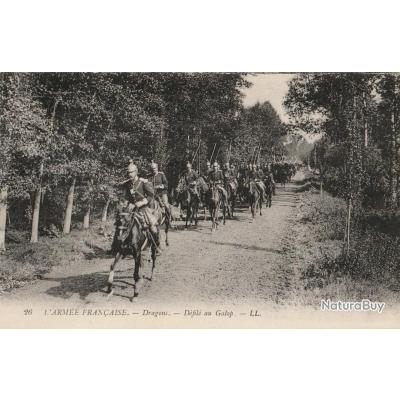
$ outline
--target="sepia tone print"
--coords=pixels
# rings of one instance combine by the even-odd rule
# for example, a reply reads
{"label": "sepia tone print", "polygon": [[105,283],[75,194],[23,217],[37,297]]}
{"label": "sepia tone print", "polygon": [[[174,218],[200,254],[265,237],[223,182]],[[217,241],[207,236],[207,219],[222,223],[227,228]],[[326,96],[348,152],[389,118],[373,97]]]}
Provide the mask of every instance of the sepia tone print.
{"label": "sepia tone print", "polygon": [[0,73],[0,327],[182,328],[343,327],[398,327],[400,296],[400,74],[394,73]]}

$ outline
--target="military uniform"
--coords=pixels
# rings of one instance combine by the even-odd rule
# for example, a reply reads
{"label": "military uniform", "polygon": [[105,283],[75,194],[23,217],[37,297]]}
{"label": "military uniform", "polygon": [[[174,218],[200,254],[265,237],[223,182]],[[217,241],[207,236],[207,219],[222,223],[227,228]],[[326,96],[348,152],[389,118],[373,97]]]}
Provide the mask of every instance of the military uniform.
{"label": "military uniform", "polygon": [[199,177],[197,173],[193,170],[189,171],[187,171],[184,176],[185,182],[188,186],[194,183],[197,183],[198,177]]}
{"label": "military uniform", "polygon": [[168,192],[168,182],[166,177],[164,173],[160,171],[157,172],[150,177],[150,179],[153,185],[155,192],[155,196],[161,198],[163,204],[162,205],[169,209]]}
{"label": "military uniform", "polygon": [[247,177],[252,180],[255,180],[257,177],[256,171],[253,169],[249,169],[247,173]]}
{"label": "military uniform", "polygon": [[209,174],[208,179],[210,184],[215,184],[217,188],[221,193],[225,200],[227,200],[227,193],[224,187],[223,186],[224,176],[222,171],[218,170],[212,170]]}
{"label": "military uniform", "polygon": [[225,184],[229,182],[231,178],[231,172],[229,168],[224,168],[223,172],[223,176],[224,178]]}
{"label": "military uniform", "polygon": [[246,179],[248,175],[248,171],[246,167],[242,165],[239,169],[238,172],[237,176],[240,181],[240,179],[244,180]]}
{"label": "military uniform", "polygon": [[154,213],[154,198],[155,194],[154,189],[152,183],[147,180],[139,177],[136,181],[130,180],[124,183],[123,187],[125,194],[125,198],[129,204],[135,205],[139,213],[143,218],[145,223],[148,224],[152,233],[156,234],[158,233],[157,226],[157,219]]}
{"label": "military uniform", "polygon": [[261,194],[261,199],[263,200],[265,197],[265,191],[264,178],[264,174],[260,167],[254,171],[255,181],[256,184]]}
{"label": "military uniform", "polygon": [[200,196],[197,187],[197,182],[199,178],[199,175],[193,170],[189,171],[188,170],[184,176],[184,180],[189,191],[200,198]]}
{"label": "military uniform", "polygon": [[238,185],[237,182],[235,172],[235,170],[231,168],[225,168],[224,171],[224,176],[225,186],[230,185],[231,189],[234,191],[236,191]]}

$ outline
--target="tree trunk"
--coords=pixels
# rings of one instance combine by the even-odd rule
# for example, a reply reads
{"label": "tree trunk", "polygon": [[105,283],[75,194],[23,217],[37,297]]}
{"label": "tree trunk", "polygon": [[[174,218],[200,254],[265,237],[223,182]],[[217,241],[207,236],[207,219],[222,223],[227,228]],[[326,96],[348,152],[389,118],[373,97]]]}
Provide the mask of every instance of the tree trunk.
{"label": "tree trunk", "polygon": [[0,253],[5,252],[6,248],[5,247],[5,237],[6,225],[7,207],[7,203],[8,187],[6,186],[2,188],[1,187],[0,196]]}
{"label": "tree trunk", "polygon": [[395,119],[395,115],[392,110],[391,119],[391,126],[390,157],[390,201],[391,205],[397,205],[397,198],[396,177],[397,173],[396,168],[396,162],[397,158],[396,153],[396,138]]}
{"label": "tree trunk", "polygon": [[349,256],[350,248],[350,239],[351,223],[351,219],[352,203],[351,199],[349,199],[347,207],[347,219],[346,224],[347,222],[346,235],[347,235],[346,240],[346,252],[347,256]]}
{"label": "tree trunk", "polygon": [[111,202],[111,201],[112,200],[108,199],[105,204],[103,208],[101,221],[100,232],[100,233],[104,234],[105,237],[106,235],[106,228],[105,230],[107,219],[108,213],[108,209]]}
{"label": "tree trunk", "polygon": [[90,225],[90,215],[91,207],[92,206],[88,205],[87,209],[84,215],[83,224],[83,229],[89,229]]}
{"label": "tree trunk", "polygon": [[37,243],[38,241],[39,216],[40,210],[41,194],[42,192],[41,187],[39,184],[38,188],[35,193],[34,203],[33,210],[32,227],[31,234],[31,238],[30,242],[33,243]]}
{"label": "tree trunk", "polygon": [[363,95],[363,106],[364,106],[363,110],[364,128],[364,147],[367,148],[368,146],[368,130],[367,111],[367,107],[366,96],[364,92]]}
{"label": "tree trunk", "polygon": [[107,221],[107,218],[109,205],[111,201],[109,198],[106,202],[106,203],[103,208],[102,217],[101,221],[103,226],[104,226]]}
{"label": "tree trunk", "polygon": [[71,222],[73,205],[74,195],[75,186],[76,182],[76,179],[74,178],[71,185],[69,189],[69,192],[67,197],[67,201],[63,229],[63,233],[70,233]]}

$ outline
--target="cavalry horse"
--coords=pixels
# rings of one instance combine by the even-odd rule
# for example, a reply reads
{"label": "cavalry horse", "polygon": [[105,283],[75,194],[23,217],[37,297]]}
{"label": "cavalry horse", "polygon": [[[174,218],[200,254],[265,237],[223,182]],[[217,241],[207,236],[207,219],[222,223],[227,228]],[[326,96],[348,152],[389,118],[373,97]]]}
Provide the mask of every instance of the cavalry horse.
{"label": "cavalry horse", "polygon": [[[118,214],[116,235],[114,239],[113,247],[116,252],[115,257],[110,267],[107,290],[109,299],[113,294],[114,269],[121,258],[124,259],[127,255],[132,255],[134,260],[134,286],[134,294],[130,299],[132,302],[134,297],[138,296],[138,283],[141,279],[140,270],[142,266],[142,252],[150,249],[152,262],[151,275],[147,279],[151,281],[156,264],[156,259],[157,255],[155,238],[149,229],[143,229],[143,216],[136,211],[130,212],[125,205]],[[162,213],[160,207],[156,201],[154,210],[158,220],[158,226],[165,224],[165,214]],[[166,245],[168,245],[168,224],[166,224]],[[159,228],[157,234],[158,238],[160,234]]]}
{"label": "cavalry horse", "polygon": [[[166,246],[169,246],[168,235],[169,229],[171,228],[172,224],[172,217],[171,210],[167,208],[159,195],[156,195],[154,204],[157,215],[159,215],[159,226],[164,225],[165,238],[165,242]],[[160,215],[161,212],[161,217]]]}
{"label": "cavalry horse", "polygon": [[262,214],[262,197],[260,192],[255,181],[254,180],[250,180],[248,184],[248,199],[249,207],[250,207],[253,220],[255,219],[256,212],[258,206],[260,213],[260,217]]}
{"label": "cavalry horse", "polygon": [[266,198],[265,199],[266,203],[266,207],[268,207],[270,208],[272,204],[272,197],[274,190],[273,183],[271,177],[268,177],[268,175],[264,181],[265,189],[265,194]]}
{"label": "cavalry horse", "polygon": [[240,177],[238,180],[237,198],[238,198],[241,204],[242,204],[246,203],[248,195],[248,187],[246,187],[246,178],[244,177]]}
{"label": "cavalry horse", "polygon": [[[185,228],[186,229],[188,228],[188,224],[192,225],[194,219],[195,225],[199,224],[198,223],[198,211],[200,198],[195,193],[196,188],[195,184],[189,187],[181,180],[178,185],[177,189],[178,197],[178,203],[182,212],[182,209],[186,209]],[[183,220],[183,216],[181,212],[181,217]]]}
{"label": "cavalry horse", "polygon": [[227,192],[227,202],[226,207],[228,215],[229,218],[233,219],[234,210],[236,202],[237,190],[232,182],[227,182],[225,188]]}
{"label": "cavalry horse", "polygon": [[226,221],[226,207],[224,199],[222,197],[217,185],[212,183],[209,188],[207,195],[207,202],[209,207],[209,211],[212,223],[212,232],[218,228],[219,220],[219,212],[222,207],[222,211],[223,225]]}

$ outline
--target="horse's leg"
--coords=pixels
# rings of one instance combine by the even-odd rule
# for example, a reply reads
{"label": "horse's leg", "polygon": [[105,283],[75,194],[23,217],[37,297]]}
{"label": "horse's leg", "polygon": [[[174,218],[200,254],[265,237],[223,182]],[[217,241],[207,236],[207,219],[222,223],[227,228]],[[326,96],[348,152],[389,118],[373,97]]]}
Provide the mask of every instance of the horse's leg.
{"label": "horse's leg", "polygon": [[194,217],[196,227],[198,224],[198,212],[199,204],[197,201],[195,204]]}
{"label": "horse's leg", "polygon": [[113,261],[110,267],[110,271],[108,281],[108,285],[107,292],[110,294],[107,296],[111,297],[113,293],[113,285],[114,273],[114,269],[116,265],[120,259],[122,255],[121,252],[118,252]]}
{"label": "horse's leg", "polygon": [[150,282],[152,280],[153,274],[156,264],[156,250],[154,245],[151,245],[151,251],[152,265],[151,274],[149,278]]}
{"label": "horse's leg", "polygon": [[211,204],[210,207],[210,215],[212,226],[211,230],[214,231],[216,226],[215,219],[215,208],[213,204]]}
{"label": "horse's leg", "polygon": [[218,229],[219,221],[220,202],[219,199],[215,206],[214,213],[215,224],[215,228]]}
{"label": "horse's leg", "polygon": [[185,220],[184,219],[184,218],[182,210],[182,202],[180,202],[179,205],[179,212],[181,221]]}
{"label": "horse's leg", "polygon": [[262,216],[262,205],[263,203],[261,195],[259,201],[260,216]]}
{"label": "horse's leg", "polygon": [[168,235],[169,230],[170,226],[170,221],[171,220],[167,219],[165,221],[165,242],[166,246],[169,246]]}
{"label": "horse's leg", "polygon": [[188,224],[191,212],[191,209],[190,204],[188,204],[187,209],[186,221],[185,225],[185,229],[189,228],[188,227]]}
{"label": "horse's leg", "polygon": [[[227,205],[226,207],[225,201],[223,201],[222,206],[223,222],[224,226],[226,222],[226,211]],[[228,205],[228,209],[229,211],[229,207]]]}
{"label": "horse's leg", "polygon": [[141,266],[141,249],[139,248],[135,251],[134,258],[134,264],[135,262],[134,271],[134,292],[133,297],[129,300],[133,301],[133,298],[138,296],[139,292],[138,293],[138,288],[137,286],[140,279],[139,270],[140,272]]}

